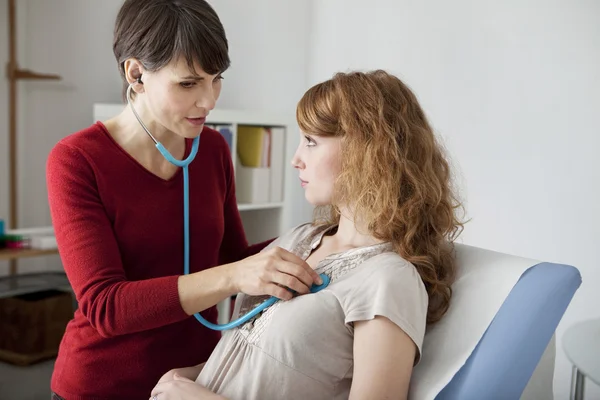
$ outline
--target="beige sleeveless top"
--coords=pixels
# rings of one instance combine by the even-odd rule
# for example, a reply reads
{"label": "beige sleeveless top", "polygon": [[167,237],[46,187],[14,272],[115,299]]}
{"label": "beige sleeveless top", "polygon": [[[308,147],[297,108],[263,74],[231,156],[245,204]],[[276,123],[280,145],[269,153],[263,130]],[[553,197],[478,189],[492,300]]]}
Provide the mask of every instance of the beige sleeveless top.
{"label": "beige sleeveless top", "polygon": [[[418,349],[418,361],[425,332],[428,297],[423,283],[414,266],[393,252],[390,242],[351,250],[325,257],[317,266],[316,272],[327,274],[331,279],[329,286],[320,292],[296,297],[289,301],[279,301],[247,323],[225,333],[197,379],[199,383],[231,400],[252,399],[260,400],[281,399],[291,400],[348,399],[353,373],[353,322],[372,319],[377,315],[386,317],[401,328],[414,342]],[[324,228],[306,224],[294,229],[273,242],[269,247],[278,246],[290,251],[304,259],[318,246],[325,232]],[[264,296],[248,296],[240,293],[237,298],[233,318],[243,315],[268,298]]]}

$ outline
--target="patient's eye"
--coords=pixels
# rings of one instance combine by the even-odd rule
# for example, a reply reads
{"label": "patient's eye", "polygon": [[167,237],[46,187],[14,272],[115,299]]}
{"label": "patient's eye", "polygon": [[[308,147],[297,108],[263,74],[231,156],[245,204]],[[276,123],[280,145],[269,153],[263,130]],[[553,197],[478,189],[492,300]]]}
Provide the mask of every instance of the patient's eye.
{"label": "patient's eye", "polygon": [[305,135],[306,142],[306,146],[308,147],[312,147],[316,145],[316,142],[309,136]]}

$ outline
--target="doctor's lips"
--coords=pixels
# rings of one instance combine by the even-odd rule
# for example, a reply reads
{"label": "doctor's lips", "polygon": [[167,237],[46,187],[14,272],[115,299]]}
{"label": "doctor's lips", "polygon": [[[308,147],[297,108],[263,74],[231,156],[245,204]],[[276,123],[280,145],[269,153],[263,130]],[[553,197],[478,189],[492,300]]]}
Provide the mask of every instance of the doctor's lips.
{"label": "doctor's lips", "polygon": [[300,178],[301,185],[302,187],[307,186],[305,185],[309,182],[303,180]]}
{"label": "doctor's lips", "polygon": [[206,117],[186,117],[186,120],[192,124],[192,125],[199,126],[204,124],[206,120]]}

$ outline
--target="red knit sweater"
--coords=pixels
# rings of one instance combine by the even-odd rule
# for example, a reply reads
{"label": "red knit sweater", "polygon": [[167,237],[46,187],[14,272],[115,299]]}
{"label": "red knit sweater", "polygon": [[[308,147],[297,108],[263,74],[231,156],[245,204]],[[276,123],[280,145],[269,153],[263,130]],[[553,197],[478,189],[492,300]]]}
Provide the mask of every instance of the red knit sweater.
{"label": "red knit sweater", "polygon": [[[61,140],[50,153],[47,165],[47,180],[50,209],[62,262],[77,299],[79,306],[63,337],[51,382],[52,391],[69,400],[86,399],[148,399],[152,388],[163,374],[173,368],[195,365],[207,360],[221,335],[206,328],[183,311],[178,297],[177,279],[183,272],[183,174],[181,168],[172,179],[164,180],[148,171],[117,144],[100,122]],[[194,272],[241,259],[262,249],[266,243],[248,247],[236,203],[232,162],[227,143],[218,132],[205,128],[202,133],[198,154],[190,166],[190,271]],[[215,307],[201,313],[210,321],[216,322],[217,312]],[[186,155],[190,152],[191,143],[188,139]]]}

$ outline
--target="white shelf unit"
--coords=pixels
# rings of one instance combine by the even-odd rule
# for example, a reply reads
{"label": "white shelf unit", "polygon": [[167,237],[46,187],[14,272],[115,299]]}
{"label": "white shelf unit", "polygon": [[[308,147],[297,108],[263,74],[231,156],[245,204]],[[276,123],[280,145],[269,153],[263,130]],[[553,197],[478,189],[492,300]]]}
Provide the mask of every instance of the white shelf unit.
{"label": "white shelf unit", "polygon": [[[284,164],[280,166],[283,170],[281,175],[283,180],[286,175],[285,171],[288,167],[286,150],[290,132],[291,120],[281,115],[260,111],[215,109],[211,111],[205,122],[209,125],[228,125],[232,132],[232,157],[234,157],[234,169],[236,164],[238,126],[256,126],[268,128],[283,128],[285,136],[282,151],[284,155]],[[289,202],[285,195],[284,182],[282,182],[282,201],[253,204],[237,204],[249,243],[255,243],[279,236],[282,232],[284,215]],[[93,115],[94,121],[105,121],[112,118],[120,113],[126,105],[109,103],[96,103],[93,108]],[[226,323],[230,314],[230,301],[225,301],[219,304],[219,323]]]}

